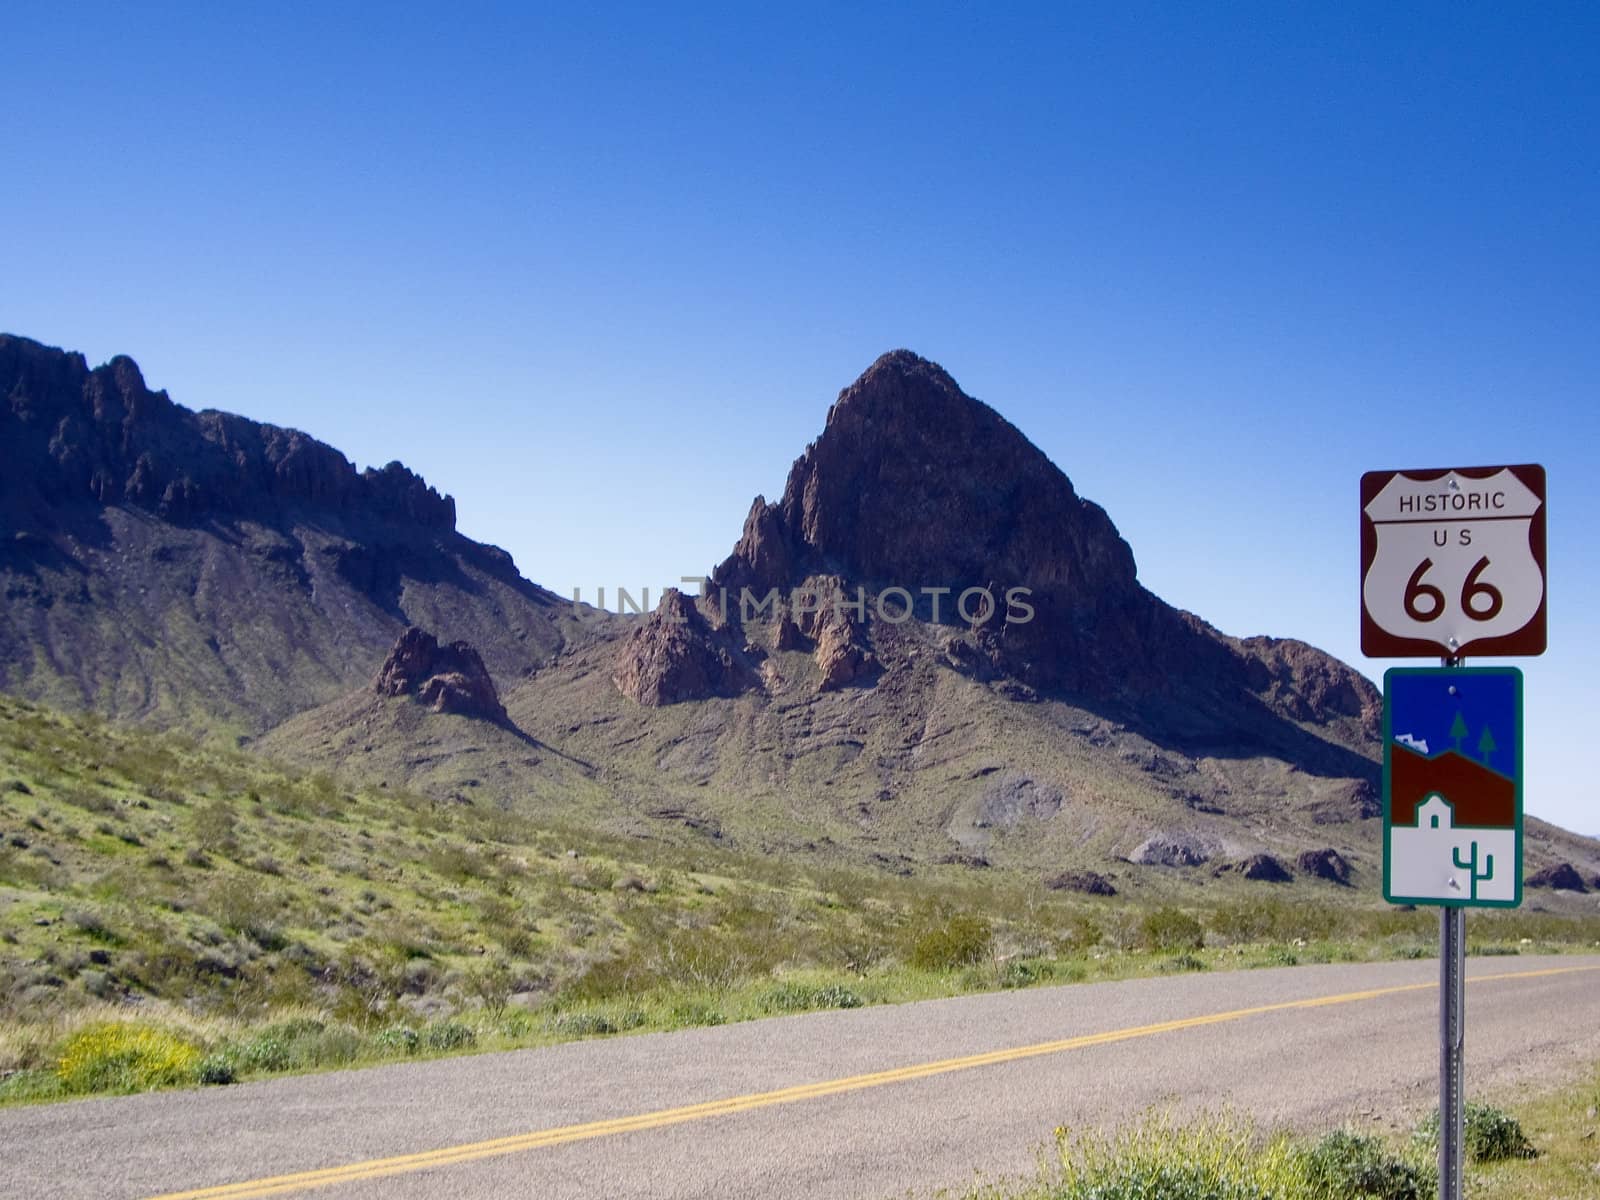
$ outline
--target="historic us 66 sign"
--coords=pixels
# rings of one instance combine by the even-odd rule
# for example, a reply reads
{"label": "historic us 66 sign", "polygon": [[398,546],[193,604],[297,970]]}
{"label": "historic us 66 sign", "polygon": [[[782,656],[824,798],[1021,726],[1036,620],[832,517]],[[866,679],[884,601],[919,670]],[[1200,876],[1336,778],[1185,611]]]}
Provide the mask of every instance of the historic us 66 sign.
{"label": "historic us 66 sign", "polygon": [[1540,655],[1546,647],[1545,471],[1540,465],[1369,472],[1361,480],[1362,651],[1370,657]]}

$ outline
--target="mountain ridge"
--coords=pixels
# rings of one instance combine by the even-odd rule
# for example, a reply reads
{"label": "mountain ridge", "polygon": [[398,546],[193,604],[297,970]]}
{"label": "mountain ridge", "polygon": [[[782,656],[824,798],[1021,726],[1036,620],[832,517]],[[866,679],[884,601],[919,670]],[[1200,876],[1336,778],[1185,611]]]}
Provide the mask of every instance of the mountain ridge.
{"label": "mountain ridge", "polygon": [[424,625],[452,641],[471,641],[501,678],[520,678],[583,632],[563,601],[524,579],[505,550],[471,541],[456,531],[454,502],[398,462],[359,473],[341,452],[307,435],[210,409],[195,412],[148,387],[135,361],[123,355],[91,370],[82,356],[12,335],[0,335],[0,436],[11,468],[0,474],[0,563],[0,687],[62,706],[203,729],[255,734],[360,685],[407,626]]}
{"label": "mountain ridge", "polygon": [[[525,580],[505,553],[461,537],[450,499],[399,465],[358,475],[340,452],[304,436],[221,414],[193,413],[147,387],[130,358],[89,371],[81,356],[0,340],[0,426],[32,474],[0,501],[10,536],[0,539],[0,687],[113,715],[245,735],[261,753],[382,783],[583,819],[632,836],[711,837],[761,853],[835,854],[898,871],[941,860],[1092,870],[1160,841],[1194,863],[1337,849],[1358,877],[1375,863],[1380,697],[1360,672],[1294,639],[1230,638],[1140,586],[1133,554],[1107,514],[994,409],[966,395],[944,369],[905,350],[880,357],[830,407],[823,431],[794,462],[778,503],[758,497],[709,588],[780,589],[780,603],[753,614],[676,593],[640,618],[584,611]],[[882,591],[907,588],[912,611],[805,609],[793,589]],[[968,621],[947,602],[963,588],[1028,588],[1033,619],[1010,622],[1003,606]],[[451,661],[375,688],[374,675],[405,636],[451,649]],[[1168,867],[1151,866],[1141,878],[1160,889]],[[951,588],[939,613],[923,589]]]}

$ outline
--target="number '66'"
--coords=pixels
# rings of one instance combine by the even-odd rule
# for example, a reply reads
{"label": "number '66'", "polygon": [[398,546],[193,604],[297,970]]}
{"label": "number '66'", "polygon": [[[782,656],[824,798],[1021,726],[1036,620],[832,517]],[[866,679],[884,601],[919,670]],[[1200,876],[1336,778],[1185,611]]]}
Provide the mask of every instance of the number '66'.
{"label": "number '66'", "polygon": [[[1460,607],[1469,618],[1479,621],[1491,620],[1500,613],[1505,601],[1500,591],[1480,578],[1490,564],[1490,559],[1485,555],[1479,559],[1466,576],[1460,598]],[[1444,594],[1435,586],[1422,581],[1434,564],[1432,558],[1424,558],[1408,579],[1403,601],[1404,610],[1412,620],[1424,623],[1439,619],[1447,606]]]}

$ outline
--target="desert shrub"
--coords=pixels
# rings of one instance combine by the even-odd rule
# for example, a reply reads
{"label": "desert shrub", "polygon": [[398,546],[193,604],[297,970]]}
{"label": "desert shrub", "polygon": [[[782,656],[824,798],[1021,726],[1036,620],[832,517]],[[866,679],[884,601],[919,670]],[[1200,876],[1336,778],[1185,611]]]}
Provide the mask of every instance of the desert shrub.
{"label": "desert shrub", "polygon": [[1517,1119],[1497,1108],[1486,1104],[1468,1103],[1465,1107],[1465,1148],[1474,1162],[1484,1163],[1519,1158],[1532,1158],[1537,1156],[1537,1151],[1525,1134]]}
{"label": "desert shrub", "polygon": [[55,1071],[65,1091],[76,1094],[99,1092],[135,1092],[192,1081],[201,1054],[195,1046],[165,1029],[137,1023],[107,1022],[87,1027],[70,1038],[64,1046]]}
{"label": "desert shrub", "polygon": [[1069,918],[1058,939],[1062,949],[1071,952],[1086,950],[1098,945],[1104,937],[1105,931],[1100,923],[1094,916],[1083,913],[1076,913]]}
{"label": "desert shrub", "polygon": [[196,1078],[199,1083],[210,1086],[228,1085],[234,1083],[237,1077],[236,1067],[232,1057],[226,1054],[212,1054],[202,1059],[196,1069]]}
{"label": "desert shrub", "polygon": [[471,1028],[458,1022],[444,1021],[429,1026],[423,1031],[422,1040],[427,1049],[437,1051],[452,1051],[475,1046],[478,1036]]}
{"label": "desert shrub", "polygon": [[378,1032],[373,1039],[375,1046],[382,1052],[388,1054],[414,1054],[420,1046],[421,1038],[417,1031],[405,1026],[392,1026]]}
{"label": "desert shrub", "polygon": [[1204,945],[1204,928],[1197,919],[1174,907],[1162,907],[1147,914],[1140,923],[1139,932],[1140,942],[1145,948],[1161,951],[1197,950]]}
{"label": "desert shrub", "polygon": [[[1469,1101],[1464,1105],[1464,1151],[1471,1161],[1481,1163],[1497,1162],[1512,1159],[1537,1157],[1537,1152],[1515,1117],[1492,1105]],[[1437,1146],[1439,1127],[1439,1113],[1436,1108],[1418,1128],[1418,1141],[1429,1148]]]}
{"label": "desert shrub", "polygon": [[237,818],[228,802],[218,799],[193,812],[191,823],[192,848],[203,852],[230,854],[237,849]]}
{"label": "desert shrub", "polygon": [[620,1028],[603,1013],[587,1011],[571,1011],[558,1014],[548,1020],[547,1027],[552,1033],[573,1037],[597,1036],[618,1033]]}
{"label": "desert shrub", "polygon": [[343,1025],[327,1025],[313,1018],[295,1018],[268,1026],[234,1049],[233,1058],[238,1067],[255,1071],[274,1072],[343,1065],[352,1061],[358,1056],[361,1046],[360,1036]]}
{"label": "desert shrub", "polygon": [[955,914],[922,932],[911,945],[910,965],[923,970],[940,971],[974,965],[989,953],[993,933],[987,920],[968,914]]}
{"label": "desert shrub", "polygon": [[1436,1171],[1425,1163],[1408,1161],[1388,1151],[1379,1139],[1340,1130],[1327,1134],[1310,1149],[1305,1158],[1306,1174],[1314,1195],[1338,1200],[1430,1200],[1436,1189]]}
{"label": "desert shrub", "polygon": [[1216,1117],[1176,1127],[1164,1119],[1154,1118],[1110,1136],[1056,1130],[1058,1162],[1048,1171],[1048,1196],[1053,1200],[1285,1200],[1306,1196],[1304,1162],[1288,1139],[1280,1136],[1258,1145],[1252,1128]]}
{"label": "desert shrub", "polygon": [[841,985],[818,986],[791,981],[787,981],[763,993],[757,1000],[762,1011],[772,1013],[809,1011],[819,1009],[841,1009],[862,1007],[863,1001],[858,994]]}
{"label": "desert shrub", "polygon": [[1332,907],[1278,898],[1257,898],[1247,902],[1221,906],[1208,915],[1206,924],[1211,930],[1229,942],[1271,941],[1275,942],[1312,941],[1332,937],[1347,919]]}
{"label": "desert shrub", "polygon": [[76,931],[93,940],[115,944],[122,941],[110,926],[102,914],[92,910],[80,909],[70,913],[67,918]]}
{"label": "desert shrub", "polygon": [[1024,959],[1018,959],[1006,963],[1000,974],[1000,986],[1004,988],[1023,988],[1053,977],[1055,972],[1051,963]]}
{"label": "desert shrub", "polygon": [[683,1001],[673,1007],[670,1013],[670,1023],[677,1027],[719,1026],[725,1024],[727,1019],[723,1012],[711,1005],[696,1001]]}
{"label": "desert shrub", "polygon": [[1194,954],[1186,952],[1165,960],[1158,964],[1158,969],[1163,972],[1170,973],[1175,973],[1205,971],[1209,968],[1206,963]]}

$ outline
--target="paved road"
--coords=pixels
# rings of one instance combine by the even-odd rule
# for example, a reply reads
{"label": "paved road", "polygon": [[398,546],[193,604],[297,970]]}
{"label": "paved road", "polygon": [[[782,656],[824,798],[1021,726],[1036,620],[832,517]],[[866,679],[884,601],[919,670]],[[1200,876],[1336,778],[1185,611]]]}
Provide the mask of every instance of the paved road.
{"label": "paved road", "polygon": [[[16,1200],[244,1199],[308,1195],[329,1200],[563,1200],[576,1197],[745,1200],[883,1198],[1030,1168],[1033,1151],[1057,1125],[1109,1125],[1156,1104],[1215,1108],[1227,1104],[1265,1120],[1313,1130],[1364,1114],[1406,1123],[1433,1104],[1437,1065],[1437,965],[1423,962],[1301,967],[1068,986],[841,1012],[251,1084],[0,1112],[0,1196]],[[1493,959],[1470,964],[1468,998],[1468,1092],[1566,1070],[1600,1057],[1600,957]]]}

